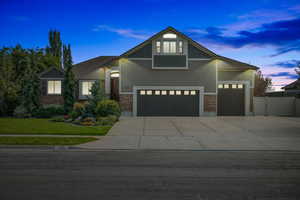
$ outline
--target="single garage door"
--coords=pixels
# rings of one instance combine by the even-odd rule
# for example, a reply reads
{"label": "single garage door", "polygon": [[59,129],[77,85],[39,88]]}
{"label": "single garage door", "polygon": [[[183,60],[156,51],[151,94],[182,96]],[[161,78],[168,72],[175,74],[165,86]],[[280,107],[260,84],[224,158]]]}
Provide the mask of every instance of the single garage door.
{"label": "single garage door", "polygon": [[137,90],[137,116],[199,116],[199,90]]}
{"label": "single garage door", "polygon": [[245,86],[242,84],[219,84],[218,87],[218,107],[217,105],[218,111],[218,115],[223,116],[240,116],[245,115]]}

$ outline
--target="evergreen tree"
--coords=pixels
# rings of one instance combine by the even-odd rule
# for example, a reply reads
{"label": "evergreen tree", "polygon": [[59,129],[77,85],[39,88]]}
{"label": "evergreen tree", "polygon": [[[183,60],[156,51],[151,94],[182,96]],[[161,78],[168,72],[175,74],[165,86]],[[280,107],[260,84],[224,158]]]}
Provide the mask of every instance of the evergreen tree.
{"label": "evergreen tree", "polygon": [[90,91],[91,93],[90,97],[88,97],[88,104],[87,109],[89,113],[95,114],[95,110],[97,106],[98,102],[99,102],[105,99],[105,94],[104,87],[101,85],[99,80],[96,80],[92,86]]}
{"label": "evergreen tree", "polygon": [[18,93],[20,89],[20,85],[16,83],[15,74],[12,56],[9,48],[4,48],[0,50],[0,116],[4,116],[11,115],[18,102]]}
{"label": "evergreen tree", "polygon": [[22,86],[21,105],[26,109],[27,113],[32,113],[37,109],[38,109],[40,105],[39,100],[40,93],[39,89],[40,85],[40,81],[38,75],[42,64],[40,62],[39,51],[31,50],[29,50],[27,59],[26,66],[23,83]]}
{"label": "evergreen tree", "polygon": [[55,66],[62,68],[62,42],[60,36],[60,32],[55,30],[50,30],[49,33],[49,45],[46,49],[47,54],[48,54],[54,57],[55,61]]}
{"label": "evergreen tree", "polygon": [[74,101],[75,103],[75,87],[76,85],[74,75],[72,69],[72,62],[71,49],[70,45],[66,46],[67,45],[63,45],[63,58],[64,76],[63,87],[64,107],[65,113],[67,113],[71,111],[73,107]]}

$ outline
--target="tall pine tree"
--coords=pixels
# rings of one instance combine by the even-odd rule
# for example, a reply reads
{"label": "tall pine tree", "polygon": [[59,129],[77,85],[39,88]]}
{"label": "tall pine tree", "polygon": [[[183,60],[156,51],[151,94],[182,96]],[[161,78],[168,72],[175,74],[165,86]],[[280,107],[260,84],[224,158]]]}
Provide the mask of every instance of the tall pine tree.
{"label": "tall pine tree", "polygon": [[49,33],[49,45],[46,49],[47,54],[51,55],[55,59],[55,63],[56,67],[60,68],[61,70],[62,66],[62,42],[60,36],[60,32],[55,30],[50,30]]}
{"label": "tall pine tree", "polygon": [[37,51],[32,50],[28,50],[28,55],[26,58],[26,65],[22,86],[21,105],[26,109],[27,113],[32,113],[39,108],[40,105],[39,100],[40,93],[39,92],[40,83],[38,74],[40,65],[39,55],[39,52]]}
{"label": "tall pine tree", "polygon": [[66,46],[67,45],[63,45],[63,58],[64,76],[63,87],[64,107],[65,113],[67,113],[71,111],[73,107],[73,105],[75,101],[75,87],[76,85],[74,75],[72,71],[72,62],[71,49],[70,45]]}

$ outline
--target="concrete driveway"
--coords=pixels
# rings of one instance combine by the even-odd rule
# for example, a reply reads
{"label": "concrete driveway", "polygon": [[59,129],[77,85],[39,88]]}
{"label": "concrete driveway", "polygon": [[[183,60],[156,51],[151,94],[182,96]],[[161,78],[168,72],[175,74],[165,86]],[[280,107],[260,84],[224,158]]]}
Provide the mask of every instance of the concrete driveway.
{"label": "concrete driveway", "polygon": [[131,149],[188,150],[300,150],[300,118],[276,117],[126,117],[121,119],[110,131],[107,136],[98,141],[80,145],[81,148],[94,149]]}

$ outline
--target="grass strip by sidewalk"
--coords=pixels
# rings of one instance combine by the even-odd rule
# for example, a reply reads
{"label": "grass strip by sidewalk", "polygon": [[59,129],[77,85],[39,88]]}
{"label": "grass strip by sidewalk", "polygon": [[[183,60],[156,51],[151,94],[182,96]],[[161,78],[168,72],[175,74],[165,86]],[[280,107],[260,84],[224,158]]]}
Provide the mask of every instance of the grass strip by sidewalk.
{"label": "grass strip by sidewalk", "polygon": [[0,145],[76,145],[93,141],[97,140],[96,138],[90,137],[25,137],[27,136],[22,137],[4,136],[0,136]]}
{"label": "grass strip by sidewalk", "polygon": [[63,135],[105,135],[110,130],[111,126],[78,126],[70,123],[58,122],[52,122],[47,119],[40,119],[30,118],[26,119],[12,118],[0,118],[0,134],[30,134]]}

